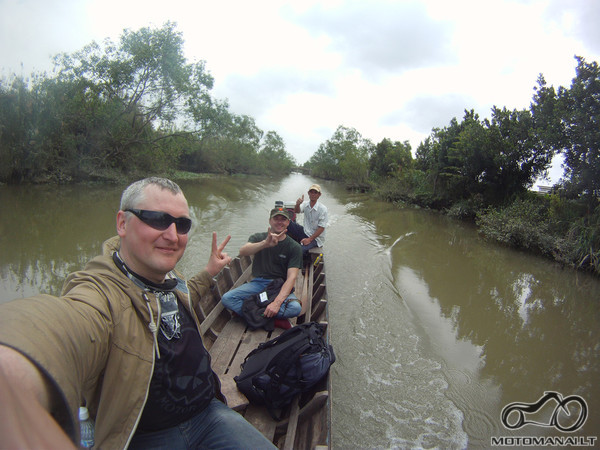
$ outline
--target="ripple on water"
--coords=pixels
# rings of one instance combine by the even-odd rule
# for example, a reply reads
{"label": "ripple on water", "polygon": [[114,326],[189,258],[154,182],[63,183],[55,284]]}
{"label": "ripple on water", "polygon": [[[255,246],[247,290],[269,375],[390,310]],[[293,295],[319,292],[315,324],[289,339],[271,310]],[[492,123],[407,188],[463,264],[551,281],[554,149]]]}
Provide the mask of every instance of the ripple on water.
{"label": "ripple on water", "polygon": [[354,251],[370,264],[352,267],[352,260],[335,261],[335,254],[328,261],[328,280],[334,282],[328,286],[329,295],[336,301],[330,305],[330,319],[337,324],[332,330],[332,338],[338,360],[333,367],[333,415],[332,442],[336,448],[411,448],[415,447],[436,448],[465,448],[468,438],[462,427],[464,416],[447,395],[448,385],[441,362],[423,348],[422,333],[416,330],[415,320],[390,280],[389,260],[374,247],[367,242],[358,239]]}
{"label": "ripple on water", "polygon": [[463,427],[469,438],[469,444],[475,446],[488,446],[490,436],[502,434],[499,417],[494,416],[490,411],[498,410],[499,388],[489,381],[482,380],[470,371],[457,368],[445,368],[449,383],[448,396],[464,413]]}
{"label": "ripple on water", "polygon": [[[346,391],[354,394],[350,397],[344,396],[343,401],[347,406],[354,405],[355,411],[360,418],[361,427],[348,434],[347,428],[342,438],[336,437],[336,447],[342,448],[377,447],[385,448],[410,447],[465,448],[467,441],[467,436],[462,428],[463,417],[461,412],[445,395],[448,385],[438,361],[423,357],[419,347],[419,337],[415,334],[392,336],[392,332],[379,335],[388,338],[365,341],[364,337],[353,336],[365,345],[375,345],[370,349],[363,349],[362,362],[362,374],[354,382],[356,390],[346,384]],[[368,388],[358,388],[364,382]],[[336,407],[342,408],[338,401]]]}

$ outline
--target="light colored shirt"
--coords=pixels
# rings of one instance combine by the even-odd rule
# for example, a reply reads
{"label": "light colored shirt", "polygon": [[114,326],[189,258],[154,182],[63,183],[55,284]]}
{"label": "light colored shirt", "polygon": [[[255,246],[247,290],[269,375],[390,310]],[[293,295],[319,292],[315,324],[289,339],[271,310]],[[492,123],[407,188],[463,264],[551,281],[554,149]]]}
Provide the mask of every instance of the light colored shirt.
{"label": "light colored shirt", "polygon": [[[310,207],[310,201],[305,201],[300,206],[300,212],[304,214],[304,220],[303,225],[306,235],[310,237],[316,231],[318,227],[326,228],[328,221],[328,212],[327,207],[318,201],[315,203],[314,207]],[[323,246],[325,239],[325,229],[316,239],[317,245],[319,246]]]}

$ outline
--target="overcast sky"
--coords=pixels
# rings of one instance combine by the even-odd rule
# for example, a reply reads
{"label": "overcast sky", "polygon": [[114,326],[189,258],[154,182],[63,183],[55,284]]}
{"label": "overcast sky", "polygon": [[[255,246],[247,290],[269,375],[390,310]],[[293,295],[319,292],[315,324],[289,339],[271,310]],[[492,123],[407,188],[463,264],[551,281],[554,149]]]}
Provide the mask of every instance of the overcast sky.
{"label": "overcast sky", "polygon": [[600,61],[600,1],[596,0],[430,0],[417,1],[283,0],[208,0],[0,0],[0,76],[16,73],[25,75],[51,69],[50,57],[60,52],[72,53],[92,41],[117,40],[125,27],[134,30],[147,26],[159,27],[171,20],[183,34],[188,62],[204,60],[215,79],[214,97],[228,100],[233,113],[251,115],[263,131],[275,130],[284,140],[288,151],[302,164],[342,125],[352,127],[376,144],[384,138],[410,142],[414,150],[434,127],[446,127],[454,116],[462,120],[464,109],[473,109],[482,117],[489,117],[491,106],[522,109],[529,106],[538,75],[542,73],[549,85],[569,87],[575,74],[575,54],[589,61]]}

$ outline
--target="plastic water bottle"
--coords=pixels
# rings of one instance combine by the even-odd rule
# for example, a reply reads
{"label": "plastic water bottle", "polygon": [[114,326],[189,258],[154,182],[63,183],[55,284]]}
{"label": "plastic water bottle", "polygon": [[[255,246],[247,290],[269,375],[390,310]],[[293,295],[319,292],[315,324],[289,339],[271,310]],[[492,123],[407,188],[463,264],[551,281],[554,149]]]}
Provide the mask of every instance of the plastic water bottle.
{"label": "plastic water bottle", "polygon": [[89,413],[87,407],[79,407],[79,416],[81,439],[80,444],[82,448],[89,448],[93,447],[95,442],[94,433],[94,424],[93,420],[89,417]]}

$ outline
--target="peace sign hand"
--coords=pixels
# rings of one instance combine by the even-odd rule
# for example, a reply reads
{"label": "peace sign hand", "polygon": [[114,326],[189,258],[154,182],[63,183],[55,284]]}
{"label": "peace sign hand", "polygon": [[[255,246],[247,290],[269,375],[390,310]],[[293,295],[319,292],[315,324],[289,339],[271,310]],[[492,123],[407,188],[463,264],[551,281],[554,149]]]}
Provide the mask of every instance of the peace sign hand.
{"label": "peace sign hand", "polygon": [[226,266],[230,263],[232,259],[227,253],[222,253],[225,247],[231,239],[231,235],[227,235],[227,236],[220,245],[217,245],[217,233],[213,231],[212,238],[212,244],[210,257],[205,269],[211,276],[215,276]]}
{"label": "peace sign hand", "polygon": [[269,227],[267,232],[267,236],[265,240],[265,246],[268,247],[272,247],[276,246],[279,242],[281,236],[287,232],[287,229],[285,229],[281,232],[280,233],[276,233],[272,232],[272,228],[270,227]]}

